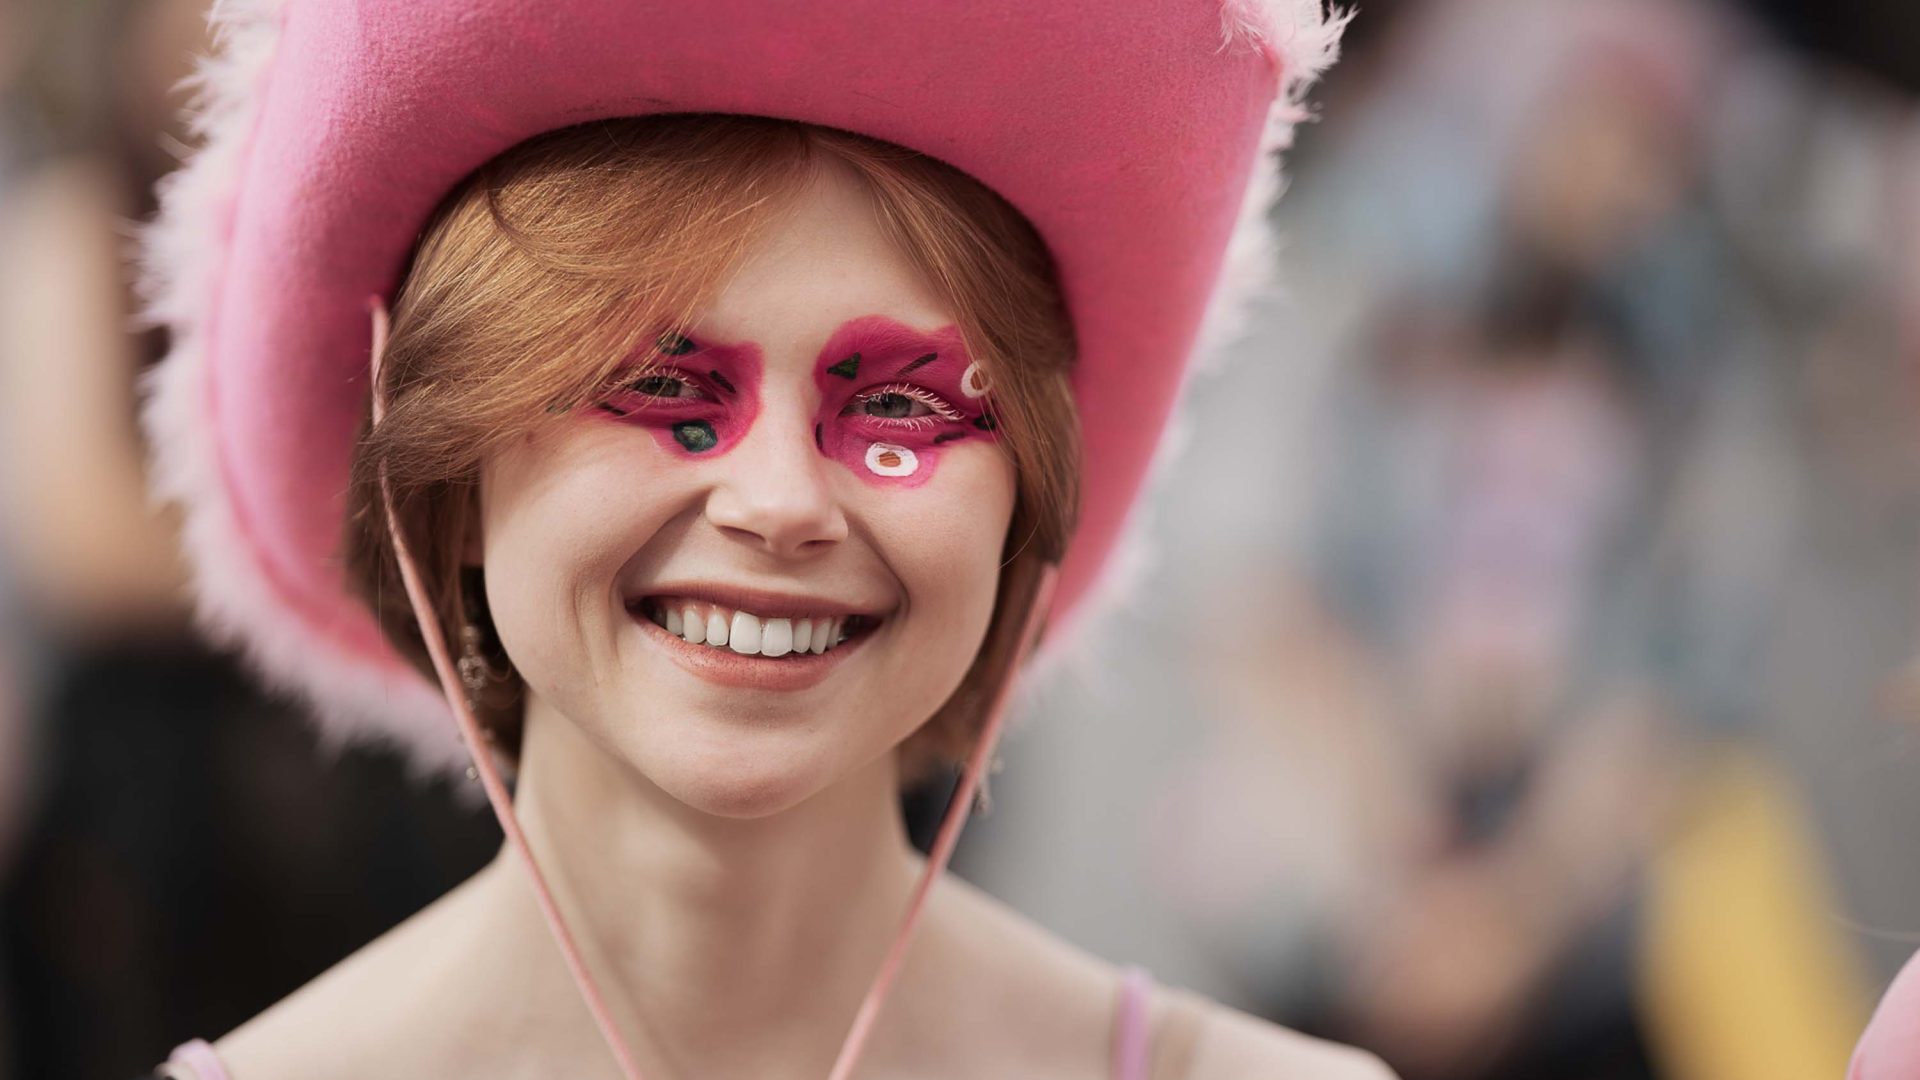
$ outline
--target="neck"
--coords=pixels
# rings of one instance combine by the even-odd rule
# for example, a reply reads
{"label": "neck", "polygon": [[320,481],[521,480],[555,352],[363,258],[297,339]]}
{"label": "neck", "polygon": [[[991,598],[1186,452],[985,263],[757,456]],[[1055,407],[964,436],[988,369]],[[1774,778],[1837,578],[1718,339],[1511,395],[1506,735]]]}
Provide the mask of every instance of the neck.
{"label": "neck", "polygon": [[[891,754],[779,814],[745,821],[698,812],[668,795],[557,715],[544,715],[532,701],[515,800],[516,811],[563,915],[631,1047],[650,1076],[824,1075],[893,936],[924,862],[906,840],[897,802],[898,771]],[[566,983],[539,992],[577,997],[534,905],[516,856],[504,850],[495,868],[514,896],[513,935],[552,958],[538,969]],[[877,1037],[868,1058],[887,1053]]]}

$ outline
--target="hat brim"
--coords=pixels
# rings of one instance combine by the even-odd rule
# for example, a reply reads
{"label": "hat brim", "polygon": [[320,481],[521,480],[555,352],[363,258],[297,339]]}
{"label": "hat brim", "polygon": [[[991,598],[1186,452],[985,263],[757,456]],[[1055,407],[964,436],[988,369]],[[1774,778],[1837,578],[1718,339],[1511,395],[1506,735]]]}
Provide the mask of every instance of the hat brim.
{"label": "hat brim", "polygon": [[1272,258],[1265,209],[1278,190],[1277,168],[1262,155],[1283,144],[1298,114],[1297,92],[1330,59],[1338,26],[1321,18],[1319,0],[1050,4],[1024,0],[853,0],[792,5],[740,0],[665,5],[603,0],[534,5],[512,0],[254,0],[215,11],[225,50],[202,69],[201,151],[162,187],[162,214],[142,239],[148,312],[174,331],[173,355],[156,371],[146,415],[160,493],[188,505],[187,541],[205,621],[275,678],[315,699],[334,734],[393,737],[429,768],[464,760],[439,693],[386,646],[369,611],[347,594],[337,553],[354,438],[367,403],[368,296],[392,294],[416,236],[439,199],[480,164],[533,135],[586,120],[678,111],[771,115],[862,132],[930,154],[983,181],[1026,215],[1053,253],[1080,346],[1073,383],[1084,431],[1081,525],[1062,570],[1054,635],[1094,587],[1125,526],[1204,325],[1217,337]]}

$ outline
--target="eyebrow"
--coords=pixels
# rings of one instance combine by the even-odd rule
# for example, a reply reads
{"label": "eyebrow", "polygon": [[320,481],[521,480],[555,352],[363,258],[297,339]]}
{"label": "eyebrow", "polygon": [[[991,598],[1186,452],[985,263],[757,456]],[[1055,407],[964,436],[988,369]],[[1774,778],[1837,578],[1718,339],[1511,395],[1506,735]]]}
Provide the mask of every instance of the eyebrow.
{"label": "eyebrow", "polygon": [[821,351],[820,362],[830,365],[840,362],[856,352],[868,357],[896,356],[910,353],[917,358],[904,370],[910,370],[929,362],[941,352],[965,353],[958,329],[951,324],[934,331],[920,331],[885,316],[869,315],[850,320],[836,330]]}

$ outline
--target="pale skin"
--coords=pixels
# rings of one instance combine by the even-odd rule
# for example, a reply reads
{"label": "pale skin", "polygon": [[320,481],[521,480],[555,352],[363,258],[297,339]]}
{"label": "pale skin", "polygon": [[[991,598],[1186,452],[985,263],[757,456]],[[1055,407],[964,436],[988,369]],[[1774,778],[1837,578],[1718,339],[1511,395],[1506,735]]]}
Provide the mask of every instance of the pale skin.
{"label": "pale skin", "polygon": [[[880,230],[865,192],[842,165],[823,164],[812,188],[767,235],[686,336],[758,348],[761,363],[754,420],[719,453],[686,455],[625,420],[567,418],[486,467],[481,532],[469,554],[485,567],[495,626],[529,690],[517,812],[627,1040],[648,1078],[815,1080],[826,1075],[923,867],[898,818],[896,748],[956,687],[985,633],[1016,484],[1011,462],[991,441],[962,439],[942,446],[933,473],[910,485],[882,482],[819,448],[822,347],[848,321],[879,315],[924,332],[951,326],[955,318]],[[354,1076],[616,1078],[619,1074],[541,921],[523,871],[506,848],[489,866],[422,912],[215,1044],[235,1080]],[[951,876],[938,884],[857,1073],[863,1077],[1106,1076],[1119,973]],[[688,669],[627,600],[692,583],[716,583],[842,603],[880,617],[879,626],[816,685],[796,690],[719,685]],[[1192,1009],[1199,1033],[1187,1077],[1203,1080],[1264,1076],[1361,1080],[1389,1075],[1369,1057],[1298,1036],[1195,996],[1156,990],[1152,1016]]]}

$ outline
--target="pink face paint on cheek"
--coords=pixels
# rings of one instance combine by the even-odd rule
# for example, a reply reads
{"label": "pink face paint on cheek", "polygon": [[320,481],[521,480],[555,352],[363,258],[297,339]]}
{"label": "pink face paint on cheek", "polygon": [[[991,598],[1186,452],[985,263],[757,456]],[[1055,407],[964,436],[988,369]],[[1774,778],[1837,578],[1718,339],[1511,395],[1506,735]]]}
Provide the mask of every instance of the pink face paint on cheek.
{"label": "pink face paint on cheek", "polygon": [[721,456],[742,440],[758,413],[762,362],[758,347],[750,344],[715,346],[692,345],[691,349],[663,356],[659,364],[636,377],[596,406],[604,418],[645,428],[666,453],[689,462]]}
{"label": "pink face paint on cheek", "polygon": [[[818,358],[814,377],[821,392],[821,408],[815,424],[816,445],[824,453],[872,484],[914,488],[930,480],[945,449],[965,442],[996,440],[985,378],[967,356],[958,328],[950,325],[931,332],[918,331],[883,316],[868,316],[842,325]],[[913,414],[906,416],[883,415],[903,409]]]}

